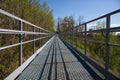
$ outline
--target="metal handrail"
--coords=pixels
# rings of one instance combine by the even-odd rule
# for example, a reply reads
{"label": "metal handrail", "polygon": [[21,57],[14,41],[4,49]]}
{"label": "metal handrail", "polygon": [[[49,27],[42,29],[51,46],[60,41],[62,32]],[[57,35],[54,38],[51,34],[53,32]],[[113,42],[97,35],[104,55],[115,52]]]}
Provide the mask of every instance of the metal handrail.
{"label": "metal handrail", "polygon": [[[1,9],[0,10],[0,14],[5,15],[9,17],[19,21],[19,27],[18,25],[19,29],[19,30],[5,29],[1,29],[0,27],[0,34],[9,34],[7,35],[12,34],[18,35],[19,39],[19,42],[15,44],[5,46],[1,47],[0,46],[0,50],[2,50],[16,46],[19,46],[19,66],[23,65],[22,64],[22,54],[23,50],[22,49],[22,45],[28,43],[33,42],[33,54],[35,51],[35,41],[47,38],[52,36],[53,34],[49,31],[43,28],[37,26],[27,21],[20,18],[5,11]],[[31,26],[33,29],[32,31],[24,31],[23,28],[24,27],[23,24],[24,23]],[[23,41],[23,39],[25,35],[29,35],[33,36],[32,39],[33,40]],[[40,32],[36,31],[35,30],[36,27]],[[39,38],[35,38],[36,35],[40,37]]]}
{"label": "metal handrail", "polygon": [[[106,16],[110,16],[120,12],[120,9],[117,10],[104,15],[94,19],[81,24],[81,25],[90,23],[98,20],[106,17]],[[80,26],[75,26],[78,27]]]}
{"label": "metal handrail", "polygon": [[17,20],[25,23],[29,25],[33,26],[37,28],[45,31],[51,33],[51,32],[43,28],[37,26],[29,22],[18,17],[7,12],[1,9],[0,8],[0,13],[4,15],[8,16]]}
{"label": "metal handrail", "polygon": [[[68,41],[72,43],[69,44],[72,44],[73,42],[73,38],[71,37],[74,37],[69,35],[73,34],[77,36],[76,38],[77,38],[76,41],[76,49],[78,45],[78,43],[77,45],[78,41],[77,39],[79,39],[81,38],[77,35],[81,34],[82,35],[82,39],[84,42],[84,56],[88,57],[86,56],[87,52],[87,42],[91,42],[103,44],[106,46],[106,57],[105,64],[106,62],[105,67],[105,69],[103,68],[98,68],[96,69],[100,70],[101,73],[105,75],[105,77],[111,80],[115,79],[114,78],[114,76],[111,77],[107,76],[110,74],[111,75],[109,72],[110,64],[110,46],[113,46],[120,47],[120,44],[118,44],[110,43],[110,32],[119,32],[120,30],[120,26],[110,27],[110,24],[111,16],[115,14],[120,13],[120,9],[117,10],[112,12],[99,17],[84,23],[76,26],[75,27],[71,27],[73,28],[69,31],[64,33],[60,33],[63,38],[62,39],[66,40],[66,37],[64,36],[69,36],[68,38],[72,41]],[[106,20],[106,27],[102,29],[100,29],[89,31],[86,29],[88,28],[87,24],[91,23],[98,20],[102,19],[105,18]],[[105,39],[106,37],[105,41],[100,41],[92,40],[88,39],[87,35],[90,33],[96,33],[98,32],[103,32],[101,33],[105,32],[103,36]],[[80,27],[82,27],[80,26],[84,27],[84,30],[80,31],[76,30]],[[107,75],[106,76],[106,72],[109,74]],[[93,66],[95,67],[94,64]],[[103,71],[107,71],[105,72]],[[102,69],[104,70],[101,70]]]}
{"label": "metal handrail", "polygon": [[35,35],[40,34],[45,35],[49,35],[49,33],[37,32],[24,31],[15,30],[5,29],[0,29],[0,33],[5,34],[26,34],[33,35],[34,34]]}
{"label": "metal handrail", "polygon": [[[7,45],[9,46],[0,47],[0,50],[2,50],[13,47],[20,45],[20,43],[15,43],[17,44]],[[44,37],[43,37],[32,40],[22,42],[22,45],[28,43],[42,39],[49,37],[50,36],[46,36]]]}
{"label": "metal handrail", "polygon": [[29,59],[28,59],[19,67],[8,76],[4,79],[6,80],[13,80],[17,78],[22,72],[31,62],[42,50],[44,47],[45,49],[45,47],[54,37],[54,36],[49,40],[39,49],[31,56],[30,57]]}

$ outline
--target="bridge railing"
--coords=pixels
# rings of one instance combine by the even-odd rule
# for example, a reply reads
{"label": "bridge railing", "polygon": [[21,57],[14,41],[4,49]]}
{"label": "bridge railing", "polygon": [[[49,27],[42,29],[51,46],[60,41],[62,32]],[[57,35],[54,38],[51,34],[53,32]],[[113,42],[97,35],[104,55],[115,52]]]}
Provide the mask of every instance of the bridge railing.
{"label": "bridge railing", "polygon": [[[2,62],[3,61],[3,57],[5,57],[4,59],[9,57],[9,55],[5,55],[6,53],[10,54],[14,54],[12,56],[18,55],[18,58],[15,59],[18,59],[19,65],[20,66],[21,66],[24,60],[22,58],[23,56],[28,54],[29,53],[25,52],[26,51],[22,49],[26,49],[23,47],[25,47],[29,49],[29,47],[31,47],[31,51],[27,51],[33,54],[35,53],[35,51],[41,47],[53,34],[49,31],[45,29],[35,25],[27,21],[13,15],[1,9],[0,10],[0,56],[1,54],[0,59],[0,66],[1,71],[0,75],[1,75],[0,77],[2,77],[2,71],[5,71],[4,65],[6,64],[7,65],[6,63]],[[8,51],[13,48],[15,47],[15,49],[10,52]],[[7,61],[10,63],[13,61]],[[8,74],[7,71],[5,75]],[[24,45],[28,44],[27,45],[27,46]],[[9,65],[8,68],[10,67]],[[24,55],[23,53],[24,51]],[[1,56],[3,55],[5,56]],[[26,57],[28,57],[27,55]],[[4,74],[3,75],[4,77]]]}
{"label": "bridge railing", "polygon": [[[107,78],[111,78],[110,75],[106,75],[107,73],[111,74],[111,70],[113,75],[114,71],[115,71],[115,76],[119,77],[120,75],[119,70],[120,68],[118,68],[120,63],[120,53],[119,55],[120,48],[120,44],[119,40],[120,34],[120,23],[119,19],[120,15],[120,9],[117,10],[112,12],[97,18],[89,21],[77,26],[73,27],[69,32],[65,33],[61,33],[64,40],[65,40],[75,47],[81,52],[85,55],[84,56],[89,58],[88,61],[89,62],[93,65]],[[116,21],[119,25],[115,25],[114,22]],[[117,70],[114,66],[116,65]],[[115,58],[117,62],[115,63]],[[93,64],[94,62],[98,64]],[[116,53],[111,53],[111,52],[115,52]],[[98,54],[98,52],[100,53],[102,54]],[[99,64],[99,68],[98,66]],[[115,50],[117,51],[114,51]],[[95,58],[96,57],[98,58]],[[112,67],[112,70],[111,68]]]}

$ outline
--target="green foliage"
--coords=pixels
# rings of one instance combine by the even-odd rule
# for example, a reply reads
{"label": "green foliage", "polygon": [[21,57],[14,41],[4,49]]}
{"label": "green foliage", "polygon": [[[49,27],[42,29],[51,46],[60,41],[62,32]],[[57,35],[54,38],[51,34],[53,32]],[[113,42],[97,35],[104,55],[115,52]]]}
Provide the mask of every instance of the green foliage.
{"label": "green foliage", "polygon": [[[66,16],[62,19],[63,18],[58,18],[58,22],[59,26],[61,32],[66,32],[67,30],[67,32],[74,26],[75,22],[73,16]],[[58,28],[58,24],[57,27]],[[57,29],[57,30],[58,30],[59,29]]]}
{"label": "green foliage", "polygon": [[0,79],[3,79],[4,78],[14,70],[15,70],[15,69],[18,65],[18,48],[16,47],[15,47],[1,51],[0,52],[1,53],[0,58]]}
{"label": "green foliage", "polygon": [[[96,62],[101,66],[105,68],[106,52],[106,32],[104,31],[102,32],[91,32],[87,34],[87,56],[91,57]],[[110,45],[110,71],[115,75],[119,77],[120,77],[120,47],[116,46]],[[77,37],[76,34],[72,34],[72,36],[69,36],[69,34],[65,34],[64,37],[64,38],[67,42],[71,44],[75,47],[76,43],[76,38],[78,42],[77,43],[78,49],[82,52],[84,53],[84,35],[80,33],[80,35],[79,33]],[[114,44],[119,45],[120,43],[120,35],[119,33],[111,32],[110,33],[110,44]],[[101,25],[99,22],[99,27],[98,29],[104,28],[102,24],[104,24],[104,21]],[[93,42],[94,39],[97,42]],[[99,42],[104,42],[102,43]]]}
{"label": "green foliage", "polygon": [[[120,64],[120,56],[119,51],[120,53],[120,48],[119,47],[111,46],[110,47],[110,69],[111,69],[113,73],[116,73],[114,74],[120,76],[120,66],[119,68]],[[96,56],[98,57],[102,64],[105,64],[106,50],[106,45],[97,43],[94,43],[88,42],[88,46],[87,44],[89,50],[91,54],[91,55]],[[115,43],[113,44],[117,43],[115,44],[120,44],[120,42],[118,38],[120,36],[111,34],[110,36],[110,40],[112,44]],[[96,40],[99,41],[104,41],[104,38],[103,40],[102,35],[100,35],[98,36],[100,37],[96,36]]]}
{"label": "green foliage", "polygon": [[[0,0],[0,8],[12,14],[28,21],[36,25],[44,28],[51,31],[54,31],[54,20],[53,16],[52,11],[46,2],[45,2],[42,4],[40,4],[39,0]],[[0,80],[3,79],[16,69],[18,67],[19,59],[19,53],[18,46],[3,50],[0,51]],[[0,14],[0,28],[9,29],[11,29],[18,30],[19,26],[19,21],[16,20],[7,16]],[[13,44],[18,43],[19,39],[18,40],[18,35],[5,34],[0,34],[0,47],[3,47],[8,45],[12,45]],[[33,53],[33,43],[28,43],[24,45],[23,44],[22,49],[23,49],[22,60],[23,62],[30,57]],[[23,30],[33,31],[31,27],[32,26],[26,25],[28,24],[23,23]],[[27,35],[23,41],[27,41],[32,39],[32,37],[31,35]],[[36,41],[35,48],[36,51],[40,47],[39,42],[41,41]],[[44,43],[48,40],[46,39],[45,41],[44,39]],[[37,31],[39,31],[40,30],[34,29]],[[42,42],[41,46],[43,44]],[[37,36],[39,36],[38,34]]]}
{"label": "green foliage", "polygon": [[54,20],[53,16],[52,11],[46,2],[45,2],[42,4],[40,4],[39,0],[1,0],[0,5],[1,9],[5,10],[11,13],[12,14],[22,18],[23,19],[24,19],[38,26],[42,27],[46,29],[51,30],[53,31],[54,29],[53,30],[54,24]]}

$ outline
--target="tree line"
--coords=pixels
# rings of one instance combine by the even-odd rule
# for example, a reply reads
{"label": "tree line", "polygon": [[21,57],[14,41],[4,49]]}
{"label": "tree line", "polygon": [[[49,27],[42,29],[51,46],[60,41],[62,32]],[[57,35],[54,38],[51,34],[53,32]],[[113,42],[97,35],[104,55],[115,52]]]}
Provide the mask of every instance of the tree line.
{"label": "tree line", "polygon": [[[0,8],[8,12],[25,20],[31,22],[31,23],[48,30],[53,32],[54,30],[54,19],[52,11],[49,6],[46,2],[42,3],[41,4],[40,0],[0,0]],[[0,80],[3,79],[11,73],[17,68],[19,64],[18,63],[19,58],[18,55],[19,55],[18,50],[19,52],[18,46],[3,50],[0,50]],[[0,14],[0,28],[7,29],[19,30],[19,21],[9,17],[2,14]],[[18,35],[16,34],[0,34],[0,47],[2,47],[14,44],[19,42]],[[23,62],[30,57],[33,53],[33,43],[31,42],[22,46],[23,48],[22,60]],[[36,50],[42,46],[48,39],[43,39],[45,40],[36,41],[35,44],[35,50]],[[33,31],[33,30],[32,26],[26,25],[28,24],[23,23],[23,30],[26,31]],[[27,41],[32,39],[33,37],[33,35],[26,35],[22,41]],[[36,38],[42,37],[44,36],[41,36],[37,35]],[[39,31],[36,27],[35,30],[35,31]]]}
{"label": "tree line", "polygon": [[39,0],[0,0],[0,8],[12,14],[28,21],[36,25],[52,31],[55,29],[53,29],[54,25],[54,20],[53,16],[52,11],[48,5],[47,2],[44,2],[42,5]]}
{"label": "tree line", "polygon": [[[91,32],[94,30],[105,29],[106,25],[106,22],[104,21],[98,21],[95,26],[86,26],[90,28],[86,30],[89,31],[86,36],[88,37],[86,37],[88,41],[87,42],[87,56],[91,57],[92,58],[103,67],[105,68],[106,52],[106,31],[96,32]],[[120,56],[119,51],[120,53],[120,48],[118,46],[114,46],[110,45],[110,71],[115,75],[118,77],[120,76]],[[77,36],[76,33],[71,33],[73,34],[67,33],[69,34],[63,34],[64,39],[68,42],[72,44],[74,47],[76,44],[76,38],[77,40],[77,44],[79,49],[83,54],[84,52],[84,33],[77,33]],[[114,31],[115,32],[110,32],[110,44],[118,44],[119,46],[120,42],[120,34]],[[61,31],[65,32],[69,32],[74,26],[72,24],[72,27],[71,27],[66,24],[65,26],[63,25],[66,19],[66,16],[62,21],[61,27]],[[81,26],[77,25],[80,26],[76,29],[79,29],[76,31],[80,32],[84,31],[84,26]],[[76,32],[74,28],[73,32]],[[96,41],[97,42],[92,42],[92,41]],[[104,43],[99,43],[99,42],[103,42]],[[74,20],[73,22],[75,22]]]}

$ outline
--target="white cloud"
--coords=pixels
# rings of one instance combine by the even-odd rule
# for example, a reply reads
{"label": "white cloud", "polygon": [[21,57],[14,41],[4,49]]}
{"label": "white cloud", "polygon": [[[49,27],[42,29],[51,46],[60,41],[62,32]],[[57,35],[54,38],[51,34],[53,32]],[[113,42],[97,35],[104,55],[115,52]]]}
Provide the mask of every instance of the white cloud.
{"label": "white cloud", "polygon": [[120,24],[111,24],[111,27],[120,27]]}
{"label": "white cloud", "polygon": [[[120,24],[111,24],[110,27],[120,27]],[[93,26],[97,26],[97,24],[89,24],[86,26],[92,27]]]}

